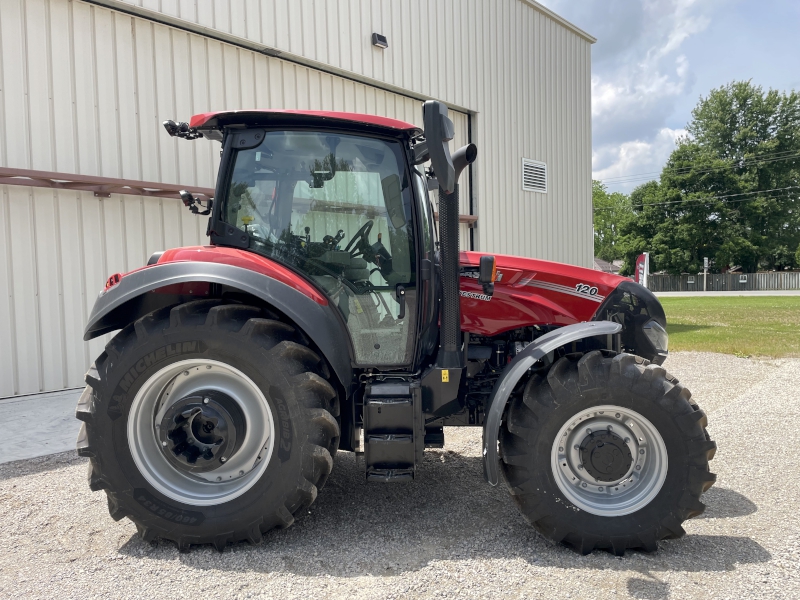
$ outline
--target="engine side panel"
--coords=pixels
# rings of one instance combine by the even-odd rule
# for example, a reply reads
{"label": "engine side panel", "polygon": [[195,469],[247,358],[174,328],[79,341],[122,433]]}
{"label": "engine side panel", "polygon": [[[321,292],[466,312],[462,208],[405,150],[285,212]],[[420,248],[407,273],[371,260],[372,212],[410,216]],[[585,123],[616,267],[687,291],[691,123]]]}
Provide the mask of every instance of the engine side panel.
{"label": "engine side panel", "polygon": [[474,334],[490,336],[521,327],[533,325],[548,326],[563,326],[592,320],[604,300],[625,278],[599,271],[548,261],[496,254],[498,280],[495,284],[494,293],[491,297],[484,294],[481,286],[477,281],[477,271],[480,258],[484,253],[462,252],[460,256],[461,270],[460,284],[462,329]]}

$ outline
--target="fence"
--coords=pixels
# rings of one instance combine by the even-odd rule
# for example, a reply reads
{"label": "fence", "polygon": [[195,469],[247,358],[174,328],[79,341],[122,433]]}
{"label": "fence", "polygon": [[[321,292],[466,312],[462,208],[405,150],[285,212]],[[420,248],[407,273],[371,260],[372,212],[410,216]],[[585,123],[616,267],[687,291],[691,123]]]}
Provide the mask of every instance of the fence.
{"label": "fence", "polygon": [[[707,291],[777,290],[795,290],[800,289],[800,272],[766,272],[762,273],[707,274]],[[651,291],[658,292],[685,291],[703,291],[704,287],[703,278],[705,276],[701,273],[696,275],[685,274],[678,276],[674,275],[652,274],[648,276],[648,286]]]}

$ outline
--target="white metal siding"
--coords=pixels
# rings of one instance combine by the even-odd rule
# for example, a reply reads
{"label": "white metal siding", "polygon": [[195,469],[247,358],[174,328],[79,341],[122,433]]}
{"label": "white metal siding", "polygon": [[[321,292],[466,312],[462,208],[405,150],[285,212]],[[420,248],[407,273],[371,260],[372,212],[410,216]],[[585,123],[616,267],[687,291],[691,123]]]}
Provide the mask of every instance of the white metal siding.
{"label": "white metal siding", "polygon": [[[189,142],[168,137],[160,122],[211,110],[257,107],[346,110],[385,115],[420,124],[422,108],[417,100],[139,18],[78,1],[58,0],[0,0],[0,166],[214,187],[220,145],[204,140]],[[103,338],[84,345],[81,334],[90,310],[108,275],[141,267],[152,252],[178,246],[204,243],[206,219],[189,214],[178,200],[114,195],[103,200],[88,192],[43,189],[0,185],[0,397],[79,386],[88,364],[103,350]],[[462,113],[451,113],[456,125],[456,144],[467,143],[468,118]],[[469,208],[466,192],[462,210]]]}

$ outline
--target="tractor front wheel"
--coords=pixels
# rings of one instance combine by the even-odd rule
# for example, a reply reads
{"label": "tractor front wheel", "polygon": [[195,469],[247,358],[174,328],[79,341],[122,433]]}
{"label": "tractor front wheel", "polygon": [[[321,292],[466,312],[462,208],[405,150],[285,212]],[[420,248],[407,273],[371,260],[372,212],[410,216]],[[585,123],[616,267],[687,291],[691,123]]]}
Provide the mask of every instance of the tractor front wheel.
{"label": "tractor front wheel", "polygon": [[500,446],[504,475],[513,497],[524,517],[549,539],[569,545],[585,555],[599,547],[621,555],[633,548],[655,551],[658,540],[684,536],[682,522],[704,512],[700,497],[716,480],[707,465],[717,448],[706,433],[707,416],[691,400],[690,392],[662,368],[636,356],[595,351],[585,354],[568,355],[560,359],[544,374],[532,375],[521,393],[512,397],[501,432]]}
{"label": "tractor front wheel", "polygon": [[76,416],[84,422],[78,441],[78,453],[89,458],[89,486],[94,490],[105,490],[113,519],[130,518],[146,541],[160,538],[174,541],[181,549],[209,542],[221,550],[229,543],[240,541],[260,542],[263,533],[275,527],[287,527],[315,498],[330,472],[339,441],[338,396],[327,378],[328,369],[300,331],[255,307],[204,299],[157,311],[137,320],[113,338],[87,375],[87,387],[79,403]]}

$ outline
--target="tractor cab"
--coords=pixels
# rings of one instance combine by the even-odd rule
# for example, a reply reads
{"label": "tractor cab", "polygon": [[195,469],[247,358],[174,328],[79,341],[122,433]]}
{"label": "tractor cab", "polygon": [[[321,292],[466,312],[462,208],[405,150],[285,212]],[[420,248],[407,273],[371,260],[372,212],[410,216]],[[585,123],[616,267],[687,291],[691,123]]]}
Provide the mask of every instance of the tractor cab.
{"label": "tractor cab", "polygon": [[[223,151],[224,163],[209,232],[213,244],[242,248],[281,263],[311,281],[332,301],[349,333],[355,365],[395,368],[413,364],[417,327],[419,276],[417,254],[431,258],[430,207],[420,173],[408,166],[409,137],[404,130],[388,129],[359,133],[335,128],[340,121],[305,115],[294,115],[271,127],[253,127],[228,134]],[[422,227],[428,230],[424,240],[420,235]]]}
{"label": "tractor cab", "polygon": [[[196,115],[189,124],[164,123],[170,133],[191,139],[202,136],[222,142],[221,165],[208,231],[212,244],[244,249],[283,264],[318,287],[329,298],[346,330],[353,367],[382,371],[402,370],[412,372],[430,365],[437,352],[440,289],[456,313],[459,307],[458,271],[457,180],[462,170],[476,158],[477,150],[471,143],[451,157],[448,145],[454,130],[443,104],[429,101],[424,107],[425,131],[403,121],[360,114],[311,111],[235,111]],[[441,258],[450,262],[452,274],[436,268],[439,257],[429,187],[438,187],[440,179],[447,188],[442,188],[442,225],[449,233],[442,243]],[[450,369],[461,369],[464,363],[458,313],[448,316],[448,338],[455,339],[441,363]],[[485,284],[490,284],[494,265],[484,256]],[[453,374],[449,401],[456,395],[460,371]],[[432,166],[425,171],[419,165],[430,160]],[[450,284],[442,291],[440,278]]]}

